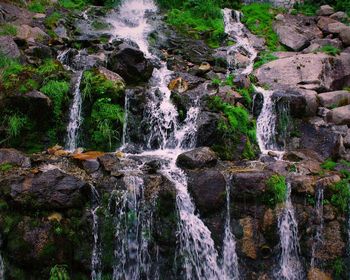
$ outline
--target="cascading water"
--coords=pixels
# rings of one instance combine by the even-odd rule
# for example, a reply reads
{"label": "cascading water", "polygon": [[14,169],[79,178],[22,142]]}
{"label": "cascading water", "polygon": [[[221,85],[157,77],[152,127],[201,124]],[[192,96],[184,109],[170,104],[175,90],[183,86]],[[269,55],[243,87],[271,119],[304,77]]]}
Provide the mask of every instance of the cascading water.
{"label": "cascading water", "polygon": [[99,220],[98,215],[97,213],[100,208],[99,195],[97,191],[94,186],[91,186],[93,208],[92,208],[91,212],[93,219],[93,226],[92,230],[93,234],[93,248],[91,262],[91,280],[101,280],[102,275],[101,274],[101,250],[99,234]]}
{"label": "cascading water", "polygon": [[67,137],[66,148],[70,151],[74,151],[77,147],[78,131],[81,124],[81,116],[82,98],[80,90],[80,86],[83,74],[83,71],[79,71],[78,73],[77,71],[77,78],[76,82],[74,86],[73,99],[70,110],[69,122],[67,128]]}
{"label": "cascading water", "polygon": [[144,183],[141,177],[137,175],[127,175],[124,179],[127,189],[125,192],[120,194],[116,199],[115,232],[116,245],[115,250],[115,264],[113,270],[113,280],[126,279],[153,279],[152,274],[152,263],[156,266],[155,262],[151,262],[151,258],[148,251],[150,235],[151,231],[152,211],[146,207],[144,200]]}
{"label": "cascading water", "polygon": [[280,246],[281,250],[279,264],[279,268],[275,275],[276,279],[281,280],[301,280],[305,279],[304,271],[301,263],[299,257],[300,253],[300,249],[298,237],[298,233],[297,222],[295,216],[294,209],[291,200],[291,186],[290,182],[287,182],[287,189],[286,200],[284,208],[281,213],[278,219],[278,225],[280,240]]}
{"label": "cascading water", "polygon": [[4,276],[5,272],[5,268],[3,260],[1,254],[0,255],[0,280],[4,280],[5,278],[5,274]]}
{"label": "cascading water", "polygon": [[236,242],[235,237],[231,230],[231,226],[230,203],[230,186],[231,178],[228,177],[226,185],[226,211],[225,234],[223,244],[223,255],[222,270],[223,274],[222,279],[229,280],[239,280],[238,257],[236,251]]}
{"label": "cascading water", "polygon": [[[234,74],[240,74],[249,75],[253,70],[254,61],[256,58],[258,53],[254,48],[252,43],[247,35],[249,31],[245,27],[240,20],[242,16],[240,12],[225,8],[223,12],[225,28],[225,33],[229,35],[230,38],[236,41],[236,44],[230,47],[227,52],[227,57],[229,64],[229,72],[233,71]],[[260,150],[263,154],[267,154],[269,150],[278,151],[275,137],[276,129],[276,119],[275,106],[272,99],[273,92],[259,87],[255,87],[255,91],[263,96],[263,106],[260,114],[257,120],[257,139]],[[235,55],[239,53],[249,58],[249,63],[242,68],[238,67],[235,62]]]}
{"label": "cascading water", "polygon": [[318,187],[316,193],[316,199],[315,212],[317,221],[317,225],[314,237],[312,248],[311,263],[311,267],[315,267],[316,265],[316,251],[319,246],[323,243],[323,229],[324,225],[323,208],[324,190],[322,187]]}

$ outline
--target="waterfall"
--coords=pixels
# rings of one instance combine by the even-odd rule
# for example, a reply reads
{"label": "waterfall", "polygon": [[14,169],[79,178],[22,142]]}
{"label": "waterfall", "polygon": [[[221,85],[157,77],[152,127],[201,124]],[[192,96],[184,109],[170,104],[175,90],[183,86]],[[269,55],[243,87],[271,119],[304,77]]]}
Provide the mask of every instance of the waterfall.
{"label": "waterfall", "polygon": [[229,280],[239,280],[238,257],[236,251],[236,242],[235,237],[231,230],[231,226],[230,203],[230,186],[231,178],[228,177],[226,185],[226,211],[225,232],[223,244],[223,255],[222,270],[223,274],[222,279]]}
{"label": "waterfall", "polygon": [[93,219],[93,226],[92,230],[93,236],[93,248],[91,262],[91,280],[101,280],[101,250],[99,232],[99,220],[97,212],[100,208],[99,194],[98,193],[94,186],[91,186],[92,199],[92,203],[93,207],[91,211],[91,212]]}
{"label": "waterfall", "polygon": [[120,195],[116,201],[115,228],[115,235],[116,245],[114,253],[115,255],[115,264],[113,268],[113,280],[126,279],[152,279],[151,258],[148,250],[151,231],[152,211],[146,205],[144,199],[144,183],[141,177],[137,175],[127,175],[124,179],[127,189],[125,192]]}
{"label": "waterfall", "polygon": [[276,279],[283,280],[301,280],[305,279],[304,271],[301,263],[299,258],[300,250],[298,235],[297,221],[296,220],[293,206],[291,200],[291,186],[290,182],[287,182],[287,195],[285,204],[284,208],[278,218],[278,225],[280,240],[280,246],[281,250],[279,262],[279,268],[275,275]]}
{"label": "waterfall", "polygon": [[83,74],[83,71],[78,71],[77,74],[77,78],[76,82],[74,86],[73,99],[73,101],[71,105],[70,110],[69,122],[67,128],[67,141],[66,146],[67,150],[72,151],[74,151],[77,147],[78,131],[81,124],[81,116],[82,98],[80,90],[80,86]]}
{"label": "waterfall", "polygon": [[124,113],[125,111],[124,118],[123,129],[122,134],[123,132],[122,139],[122,145],[120,149],[123,150],[123,149],[126,145],[127,139],[128,119],[129,115],[129,108],[130,94],[131,94],[130,90],[126,90],[125,96]]}
{"label": "waterfall", "polygon": [[323,244],[323,235],[322,237],[324,224],[323,209],[324,190],[322,187],[318,187],[316,193],[316,199],[315,212],[317,221],[317,225],[313,242],[312,247],[311,267],[315,267],[316,265],[316,251],[319,245]]}

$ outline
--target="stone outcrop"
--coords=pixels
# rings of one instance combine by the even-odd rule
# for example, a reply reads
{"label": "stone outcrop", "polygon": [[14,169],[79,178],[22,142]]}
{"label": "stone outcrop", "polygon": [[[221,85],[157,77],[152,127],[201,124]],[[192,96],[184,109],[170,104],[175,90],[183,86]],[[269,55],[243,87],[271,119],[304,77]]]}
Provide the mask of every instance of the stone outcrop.
{"label": "stone outcrop", "polygon": [[198,148],[194,150],[180,154],[178,157],[176,162],[179,167],[184,168],[193,169],[197,168],[212,167],[216,165],[218,159],[214,151],[207,147],[201,147],[203,148]]}
{"label": "stone outcrop", "polygon": [[11,58],[18,58],[20,57],[20,53],[19,49],[17,45],[14,41],[11,36],[0,36],[0,53],[1,53]]}
{"label": "stone outcrop", "polygon": [[31,166],[30,158],[26,156],[22,153],[14,149],[10,149],[2,148],[4,149],[0,149],[0,165],[7,164],[8,164],[21,167],[28,168]]}

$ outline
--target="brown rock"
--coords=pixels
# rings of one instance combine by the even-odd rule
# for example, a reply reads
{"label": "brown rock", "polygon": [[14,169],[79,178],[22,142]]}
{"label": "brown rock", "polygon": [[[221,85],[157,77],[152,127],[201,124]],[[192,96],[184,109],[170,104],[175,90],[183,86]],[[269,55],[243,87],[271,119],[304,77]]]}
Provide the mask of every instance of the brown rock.
{"label": "brown rock", "polygon": [[239,222],[241,225],[243,229],[243,238],[241,239],[242,247],[241,249],[244,254],[248,257],[255,260],[257,257],[257,247],[255,243],[254,234],[254,220],[250,217],[245,217],[247,218],[240,219]]}
{"label": "brown rock", "polygon": [[334,12],[334,8],[330,7],[332,6],[327,5],[323,5],[321,6],[320,6],[319,10],[316,11],[317,15],[322,16],[329,16],[333,14]]}
{"label": "brown rock", "polygon": [[4,149],[0,149],[0,165],[3,164],[9,164],[21,167],[28,168],[31,166],[30,159],[20,152],[15,149],[9,148],[2,148]]}
{"label": "brown rock", "polygon": [[350,46],[350,28],[349,26],[346,28],[342,29],[340,33],[339,34],[340,38],[345,46]]}
{"label": "brown rock", "polygon": [[171,91],[175,91],[179,93],[183,93],[187,91],[188,89],[188,82],[186,81],[181,77],[180,77],[173,80],[169,83],[168,87]]}
{"label": "brown rock", "polygon": [[311,268],[308,273],[308,280],[332,280],[332,278],[330,274],[324,272],[317,268]]}

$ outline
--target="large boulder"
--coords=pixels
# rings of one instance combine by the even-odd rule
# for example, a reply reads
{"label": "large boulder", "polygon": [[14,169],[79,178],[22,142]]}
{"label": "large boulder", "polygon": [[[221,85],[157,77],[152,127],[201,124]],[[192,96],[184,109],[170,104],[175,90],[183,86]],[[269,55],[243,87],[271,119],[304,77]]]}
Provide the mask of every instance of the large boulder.
{"label": "large boulder", "polygon": [[2,148],[4,149],[0,149],[0,165],[5,164],[10,164],[16,166],[25,168],[29,168],[31,165],[30,159],[22,153],[14,149],[10,148]]}
{"label": "large boulder", "polygon": [[329,16],[333,14],[334,12],[334,8],[330,7],[332,6],[326,5],[322,5],[316,13],[318,14],[316,15],[323,16]]}
{"label": "large boulder", "polygon": [[342,29],[339,34],[340,38],[345,46],[350,46],[350,27],[348,27],[343,29]]}
{"label": "large boulder", "polygon": [[217,157],[214,151],[207,147],[202,147],[186,152],[185,152],[179,155],[176,162],[179,167],[183,168],[194,169],[196,168],[211,167],[215,166],[217,162]]}
{"label": "large boulder", "polygon": [[83,206],[86,200],[84,195],[84,191],[86,188],[90,188],[88,184],[80,179],[64,172],[57,168],[47,168],[49,169],[36,173],[37,174],[30,173],[24,176],[16,177],[10,184],[10,196],[14,202],[19,204],[24,207],[44,209],[66,209],[79,207]]}
{"label": "large boulder", "polygon": [[327,121],[331,122],[338,125],[350,125],[350,105],[346,105],[348,106],[344,106],[333,109],[327,114]]}
{"label": "large boulder", "polygon": [[38,40],[41,41],[46,40],[50,38],[50,36],[41,29],[38,27],[32,27],[28,25],[22,25],[17,27],[17,32],[16,37],[19,39],[24,40],[30,42],[34,42]]}
{"label": "large boulder", "polygon": [[317,24],[318,27],[326,34],[327,34],[331,33],[329,29],[329,25],[338,23],[338,21],[331,19],[332,18],[321,16],[323,17],[319,17]]}
{"label": "large boulder", "polygon": [[320,101],[320,105],[327,108],[337,107],[346,105],[350,104],[350,92],[345,90],[340,91],[328,92],[327,92],[319,94],[318,97]]}
{"label": "large boulder", "polygon": [[301,54],[273,61],[266,64],[256,70],[255,74],[260,84],[266,84],[273,88],[277,88],[282,85],[285,86],[296,87],[319,91],[329,91],[341,89],[345,86],[350,85],[350,54],[344,53],[335,57],[322,53],[315,54]]}
{"label": "large boulder", "polygon": [[12,38],[13,37],[7,36],[0,36],[0,53],[1,53],[11,58],[19,58],[20,56],[20,52],[18,47]]}
{"label": "large boulder", "polygon": [[225,204],[225,198],[224,194],[226,189],[226,182],[225,178],[222,173],[216,170],[210,169],[205,170],[197,171],[190,171],[188,174],[188,187],[191,192],[196,205],[202,215],[214,212],[221,209]]}
{"label": "large boulder", "polygon": [[149,60],[148,61],[142,51],[125,43],[120,45],[118,50],[112,53],[109,59],[107,67],[110,70],[117,73],[124,78],[127,83],[136,84],[140,82],[146,82],[151,76],[153,71],[153,67]]}
{"label": "large boulder", "polygon": [[276,20],[273,27],[275,31],[279,37],[279,41],[286,46],[294,51],[299,51],[303,49],[309,45],[311,40],[322,37],[322,32],[318,28],[313,20],[307,17],[299,15],[297,16],[288,15],[278,16],[278,20]]}

